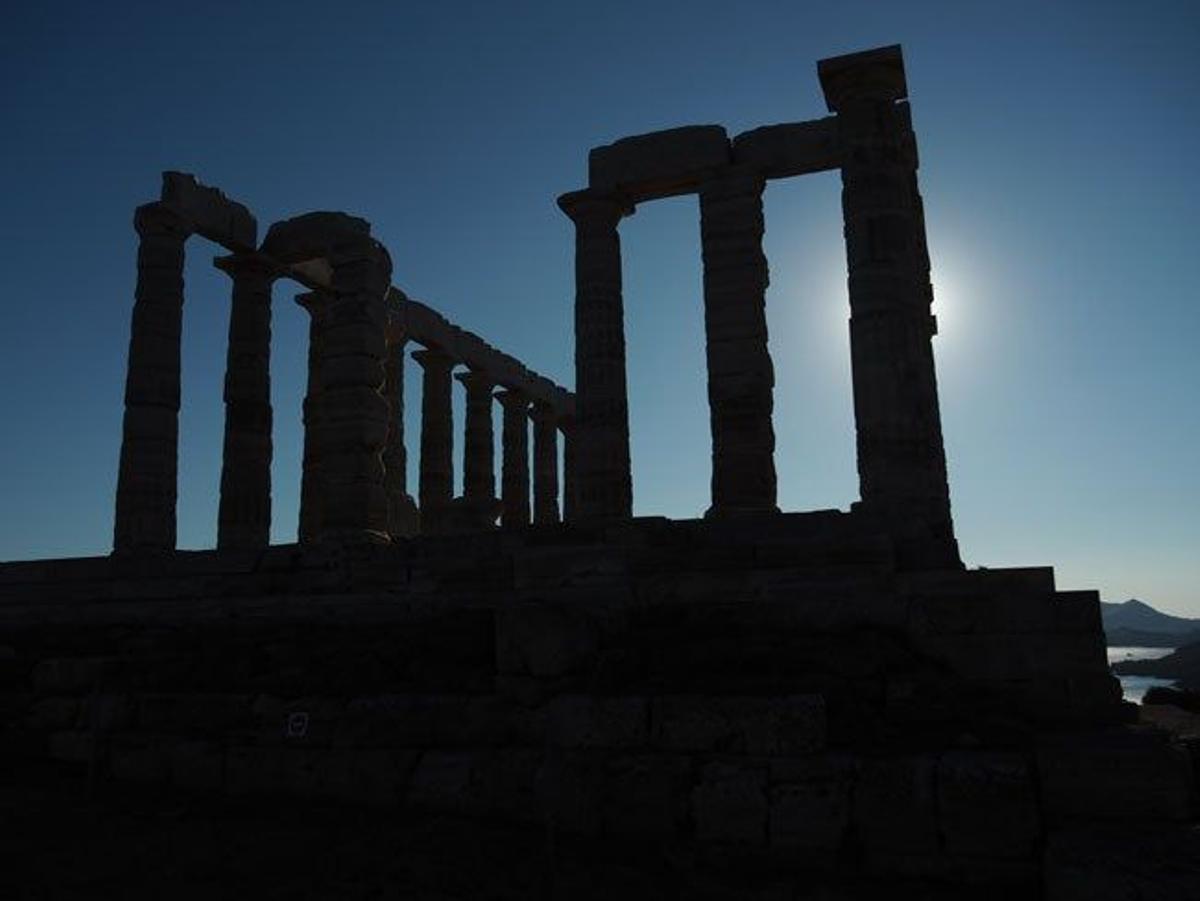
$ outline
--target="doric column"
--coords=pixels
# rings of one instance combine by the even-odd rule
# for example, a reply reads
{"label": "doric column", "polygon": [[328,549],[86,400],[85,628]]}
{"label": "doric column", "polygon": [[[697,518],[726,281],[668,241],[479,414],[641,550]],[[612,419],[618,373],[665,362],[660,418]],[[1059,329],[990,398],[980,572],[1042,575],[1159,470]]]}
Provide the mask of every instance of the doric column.
{"label": "doric column", "polygon": [[388,506],[388,533],[394,539],[413,536],[419,532],[419,517],[415,503],[407,491],[407,457],[404,426],[404,361],[407,338],[400,338],[388,344],[385,365],[384,397],[388,407],[388,431],[383,454],[385,486]]}
{"label": "doric column", "polygon": [[557,442],[558,422],[556,411],[547,404],[535,403],[531,415],[533,423],[533,491],[534,505],[533,518],[536,525],[559,523],[558,490],[558,453]]}
{"label": "doric column", "polygon": [[319,364],[322,357],[323,329],[326,305],[317,291],[297,295],[296,302],[310,314],[306,394],[303,403],[303,424],[304,428],[301,489],[299,519],[299,542],[306,544],[317,540],[321,532],[323,491],[321,482],[319,449],[316,436],[320,411],[320,385]]}
{"label": "doric column", "polygon": [[528,439],[529,397],[522,392],[517,390],[502,390],[495,395],[503,407],[502,432],[502,482],[501,486],[503,510],[500,524],[505,528],[520,528],[530,523],[530,505],[529,450]]}
{"label": "doric column", "polygon": [[961,566],[953,533],[931,340],[936,326],[930,311],[932,296],[921,199],[917,189],[917,159],[907,103],[899,103],[908,93],[899,46],[822,61],[818,70],[829,108],[837,113],[842,159],[843,201],[851,312],[850,333],[861,508],[886,522],[896,538],[902,565],[910,568]]}
{"label": "doric column", "polygon": [[189,233],[187,225],[171,211],[155,202],[138,208],[133,222],[139,235],[138,270],[127,369],[124,416],[114,520],[114,552],[172,551],[176,544],[178,413],[180,402],[180,351],[182,320],[184,245]]}
{"label": "doric column", "polygon": [[233,284],[226,371],[224,387],[225,425],[217,542],[218,548],[258,549],[268,546],[271,521],[272,411],[270,396],[271,287],[277,271],[257,254],[237,254],[215,260],[215,265],[231,276]]}
{"label": "doric column", "polygon": [[425,349],[412,353],[413,357],[424,370],[419,469],[419,500],[422,533],[436,532],[453,497],[453,422],[451,389],[452,385],[451,372],[456,362],[451,356],[434,349]]}
{"label": "doric column", "polygon": [[495,381],[482,371],[467,371],[454,376],[464,385],[466,393],[463,465],[463,493],[468,505],[481,511],[491,511],[495,504],[494,434],[492,410]]}
{"label": "doric column", "polygon": [[559,420],[558,426],[563,436],[563,493],[562,514],[564,522],[573,522],[577,519],[576,507],[577,475],[575,428],[573,417],[565,417]]}
{"label": "doric column", "polygon": [[618,197],[585,190],[560,196],[559,205],[576,225],[575,363],[576,367],[576,517],[581,520],[621,519],[632,516],[632,498],[620,246],[617,224],[622,216],[632,212],[627,202]]}
{"label": "doric column", "polygon": [[768,348],[765,301],[769,270],[761,245],[764,228],[762,197],[764,179],[756,173],[735,170],[702,186],[700,200],[709,401],[712,442],[712,505],[706,515],[716,516],[777,511],[772,414],[774,375]]}
{"label": "doric column", "polygon": [[317,431],[320,477],[323,486],[321,540],[389,542],[387,499],[382,458],[388,428],[389,410],[382,394],[386,351],[386,294],[390,286],[392,260],[379,242],[369,239],[350,247],[340,248],[329,260],[332,270],[332,289],[328,294],[318,368],[321,400]]}

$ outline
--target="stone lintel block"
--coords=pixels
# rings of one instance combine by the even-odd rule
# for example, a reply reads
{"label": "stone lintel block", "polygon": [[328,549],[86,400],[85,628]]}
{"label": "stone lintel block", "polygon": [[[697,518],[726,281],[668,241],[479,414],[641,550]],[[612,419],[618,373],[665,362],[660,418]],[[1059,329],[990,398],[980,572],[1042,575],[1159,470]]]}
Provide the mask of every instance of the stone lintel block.
{"label": "stone lintel block", "polygon": [[816,751],[824,747],[826,738],[825,700],[819,695],[793,695],[777,697],[735,697],[665,696],[654,699],[652,716],[653,742],[656,747],[672,751],[738,753],[768,756],[778,756]]}
{"label": "stone lintel block", "polygon": [[955,751],[943,755],[938,762],[937,777],[938,806],[945,849],[950,854],[996,858],[1027,859],[1033,857],[1041,832],[1041,826],[1030,759],[1022,753]]}
{"label": "stone lintel block", "polygon": [[658,756],[619,757],[608,760],[604,782],[602,816],[605,832],[611,836],[650,839],[671,839],[681,834],[686,820],[691,780],[691,760],[684,756]]}
{"label": "stone lintel block", "polygon": [[593,148],[589,155],[589,188],[601,191],[618,191],[636,202],[694,191],[731,162],[730,142],[723,127],[715,125],[683,127],[624,138],[611,144]]}
{"label": "stone lintel block", "polygon": [[351,257],[356,250],[360,255],[374,250],[375,244],[370,236],[371,226],[366,220],[339,212],[314,212],[273,223],[263,240],[261,251],[281,263],[292,266],[316,259],[334,261]]}
{"label": "stone lintel block", "polygon": [[713,761],[704,765],[699,782],[692,790],[690,798],[697,839],[703,842],[713,842],[760,846],[766,843],[768,811],[767,769],[764,764],[745,761]]}
{"label": "stone lintel block", "polygon": [[1094,590],[1083,591],[1060,591],[1055,593],[1053,604],[1056,631],[1068,633],[1099,633],[1103,631],[1099,592]]}
{"label": "stone lintel block", "polygon": [[939,840],[934,775],[936,762],[934,757],[926,755],[899,757],[866,758],[862,761],[854,796],[853,819],[869,858],[881,853],[888,854],[932,855],[939,851]]}
{"label": "stone lintel block", "polygon": [[161,202],[191,224],[195,232],[233,251],[253,251],[257,244],[257,224],[255,218],[244,205],[229,199],[218,189],[203,185],[192,175],[180,172],[168,171],[163,173]]}
{"label": "stone lintel block", "polygon": [[565,695],[557,698],[548,705],[548,739],[554,746],[566,748],[612,748],[631,749],[645,746],[649,740],[650,704],[644,697],[598,697],[586,695]]}
{"label": "stone lintel block", "polygon": [[732,142],[733,164],[755,170],[767,178],[783,178],[835,169],[841,165],[841,159],[836,118],[829,117],[818,120],[763,126],[737,135]]}
{"label": "stone lintel block", "polygon": [[1043,806],[1049,819],[1056,823],[1067,820],[1187,820],[1191,814],[1191,794],[1194,778],[1188,752],[1161,733],[1127,732],[1045,736],[1037,750],[1037,762]]}
{"label": "stone lintel block", "polygon": [[818,62],[818,74],[829,110],[834,113],[847,101],[858,99],[893,101],[902,100],[908,95],[902,53],[900,45],[889,46],[823,59]]}

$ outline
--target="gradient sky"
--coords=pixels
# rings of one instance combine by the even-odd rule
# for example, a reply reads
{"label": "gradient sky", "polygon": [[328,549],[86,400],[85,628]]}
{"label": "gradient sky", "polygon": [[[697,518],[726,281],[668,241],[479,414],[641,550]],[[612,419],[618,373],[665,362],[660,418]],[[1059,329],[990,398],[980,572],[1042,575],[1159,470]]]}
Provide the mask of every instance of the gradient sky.
{"label": "gradient sky", "polygon": [[[135,265],[134,206],[157,198],[161,169],[184,169],[249,205],[261,224],[314,209],[340,209],[368,218],[395,261],[394,283],[562,384],[572,385],[573,227],[554,205],[556,194],[585,185],[587,149],[620,137],[683,124],[720,123],[731,132],[825,115],[814,64],[819,58],[890,43],[903,44],[918,142],[941,334],[935,342],[954,517],[970,565],[1056,565],[1060,588],[1098,588],[1109,601],[1138,597],[1170,612],[1200,617],[1200,316],[1196,264],[1200,251],[1200,9],[1194,2],[972,3],[624,2],[287,3],[27,3],[8,8],[0,38],[1,350],[0,559],[108,553]],[[770,345],[775,362],[780,505],[792,511],[847,506],[857,497],[838,175],[828,173],[769,184],[766,196]],[[622,227],[636,513],[694,517],[708,506],[709,464],[697,202],[692,196],[643,205]],[[188,243],[179,517],[181,547],[209,547],[215,542],[229,281],[210,264],[218,249],[197,238]],[[275,541],[295,540],[307,321],[283,282],[274,290]],[[409,366],[409,450],[415,468],[417,369]]]}

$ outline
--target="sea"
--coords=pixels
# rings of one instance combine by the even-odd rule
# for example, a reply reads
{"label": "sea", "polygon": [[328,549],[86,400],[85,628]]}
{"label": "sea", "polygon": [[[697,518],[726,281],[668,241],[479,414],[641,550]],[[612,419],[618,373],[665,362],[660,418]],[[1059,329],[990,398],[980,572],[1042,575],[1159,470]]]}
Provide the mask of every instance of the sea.
{"label": "sea", "polygon": [[[1171,687],[1175,685],[1175,680],[1149,676],[1119,675],[1124,700],[1140,704],[1145,694],[1150,688],[1158,686]],[[1164,657],[1173,652],[1175,648],[1123,646],[1121,647],[1107,647],[1107,657],[1110,665],[1119,661],[1145,659],[1156,659]]]}

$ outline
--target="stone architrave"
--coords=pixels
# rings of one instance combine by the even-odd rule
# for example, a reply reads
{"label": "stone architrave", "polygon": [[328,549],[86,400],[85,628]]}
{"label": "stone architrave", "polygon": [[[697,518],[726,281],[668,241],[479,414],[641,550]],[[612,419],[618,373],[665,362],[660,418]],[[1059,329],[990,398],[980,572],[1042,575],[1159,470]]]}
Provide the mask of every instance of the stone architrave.
{"label": "stone architrave", "polygon": [[392,539],[413,536],[419,532],[419,515],[414,501],[407,491],[407,455],[404,426],[404,361],[407,339],[403,337],[388,343],[385,367],[384,397],[388,407],[388,430],[383,454],[385,486],[388,508],[388,532]]}
{"label": "stone architrave", "polygon": [[707,516],[777,512],[774,455],[775,438],[772,424],[774,373],[767,345],[765,294],[769,279],[767,262],[761,247],[764,228],[762,197],[764,178],[751,170],[730,169],[719,178],[710,180],[700,189],[700,200],[709,401],[712,442],[712,503]]}
{"label": "stone architrave", "polygon": [[456,374],[455,378],[463,384],[466,394],[463,463],[463,495],[467,507],[479,516],[481,527],[494,524],[496,503],[494,431],[492,409],[495,380],[484,371],[473,370]]}
{"label": "stone architrave", "polygon": [[545,403],[534,403],[531,415],[533,426],[533,520],[536,525],[559,523],[558,486],[558,448],[557,444],[558,418],[554,409]]}
{"label": "stone architrave", "polygon": [[322,350],[324,304],[319,293],[309,292],[296,296],[296,302],[310,314],[306,393],[302,406],[302,417],[304,429],[300,507],[299,512],[299,542],[305,544],[316,541],[320,534],[322,519],[321,513],[323,492],[320,479],[320,463],[316,438],[320,407],[320,382],[318,369]]}
{"label": "stone architrave", "polygon": [[821,61],[819,74],[829,109],[837,114],[842,163],[842,195],[849,280],[851,353],[861,508],[885,521],[896,540],[905,567],[961,567],[952,524],[932,346],[937,324],[930,314],[932,295],[921,198],[917,186],[917,157],[906,98],[907,88],[899,46]]}
{"label": "stone architrave", "polygon": [[529,445],[528,440],[530,399],[525,393],[517,390],[502,390],[495,395],[503,407],[502,434],[502,478],[501,482],[502,504],[501,525],[505,528],[520,528],[528,525],[530,521],[530,500]]}
{"label": "stone architrave", "polygon": [[270,396],[271,288],[278,270],[262,256],[246,253],[217,259],[214,264],[232,277],[233,284],[224,396],[226,411],[217,541],[218,548],[257,549],[268,546],[271,519],[272,410]]}
{"label": "stone architrave", "polygon": [[414,352],[412,356],[424,370],[422,404],[419,473],[419,502],[422,532],[427,533],[435,532],[443,522],[453,497],[453,438],[452,387],[451,371],[456,364],[454,358],[436,349],[428,348]]}
{"label": "stone architrave", "polygon": [[575,334],[576,395],[574,515],[580,521],[624,519],[632,516],[632,495],[620,245],[617,228],[620,218],[633,210],[621,196],[585,190],[562,195],[558,204],[576,225],[576,267]]}
{"label": "stone architrave", "polygon": [[180,402],[180,368],[183,292],[184,245],[191,231],[186,222],[161,204],[153,203],[138,207],[133,221],[140,238],[137,283],[133,310],[125,395],[125,407],[114,520],[114,552],[119,553],[172,551],[176,544],[178,417]]}

